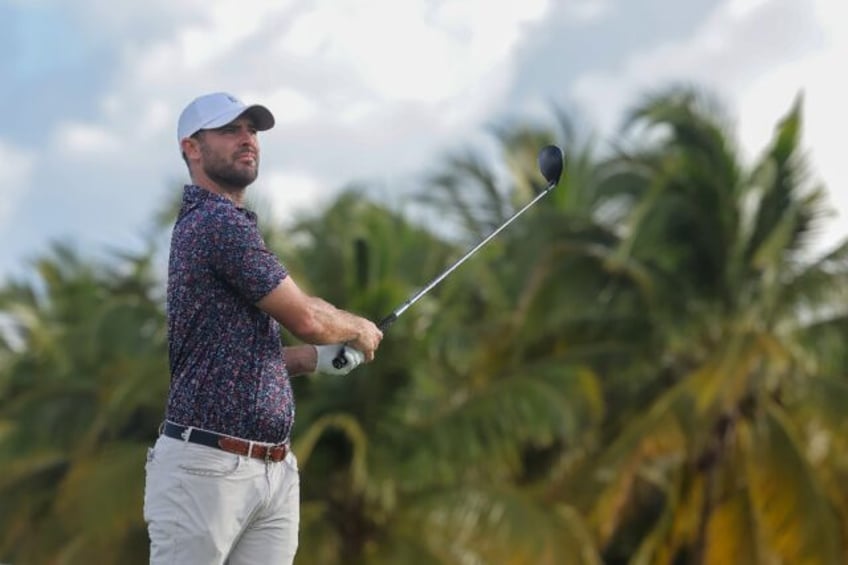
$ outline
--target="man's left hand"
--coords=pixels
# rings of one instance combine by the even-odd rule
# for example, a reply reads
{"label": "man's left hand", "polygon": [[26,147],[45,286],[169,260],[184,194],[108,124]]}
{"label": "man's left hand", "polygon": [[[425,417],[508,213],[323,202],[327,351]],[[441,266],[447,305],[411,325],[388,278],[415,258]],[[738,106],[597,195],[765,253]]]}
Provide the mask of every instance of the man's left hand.
{"label": "man's left hand", "polygon": [[[364,362],[365,357],[363,353],[356,349],[348,345],[340,344],[332,344],[330,345],[316,345],[317,356],[315,372],[331,375],[346,375],[354,369]],[[343,355],[347,362],[341,368],[336,368],[333,363],[333,359],[338,355],[340,351],[343,351]]]}

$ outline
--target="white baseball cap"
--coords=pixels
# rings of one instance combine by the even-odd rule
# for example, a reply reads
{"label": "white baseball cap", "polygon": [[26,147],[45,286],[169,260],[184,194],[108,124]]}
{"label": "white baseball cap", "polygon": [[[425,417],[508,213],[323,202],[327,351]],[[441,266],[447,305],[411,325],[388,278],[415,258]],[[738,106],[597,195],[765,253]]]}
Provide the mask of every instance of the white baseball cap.
{"label": "white baseball cap", "polygon": [[265,107],[261,105],[247,105],[233,95],[223,92],[218,92],[200,96],[187,105],[180,115],[178,122],[178,144],[183,139],[191,136],[200,130],[217,128],[228,124],[243,114],[249,114],[252,119],[257,130],[264,131],[272,128],[275,123],[274,115]]}

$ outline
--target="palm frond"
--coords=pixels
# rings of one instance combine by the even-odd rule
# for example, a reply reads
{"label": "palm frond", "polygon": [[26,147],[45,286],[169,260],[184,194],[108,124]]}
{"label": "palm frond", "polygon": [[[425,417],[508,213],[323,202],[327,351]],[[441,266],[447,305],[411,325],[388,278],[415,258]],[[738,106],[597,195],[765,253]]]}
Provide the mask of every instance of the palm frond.
{"label": "palm frond", "polygon": [[759,537],[769,555],[784,562],[804,564],[843,564],[845,557],[832,509],[825,498],[822,487],[808,463],[789,423],[783,415],[773,408],[769,408],[764,417],[751,426],[745,438],[746,446],[750,451],[746,466],[748,477],[748,489]]}

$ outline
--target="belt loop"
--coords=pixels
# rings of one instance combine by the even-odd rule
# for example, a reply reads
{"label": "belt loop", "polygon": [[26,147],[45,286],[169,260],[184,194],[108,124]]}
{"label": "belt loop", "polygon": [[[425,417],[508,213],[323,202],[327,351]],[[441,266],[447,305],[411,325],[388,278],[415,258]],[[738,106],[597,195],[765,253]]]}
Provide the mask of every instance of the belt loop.
{"label": "belt loop", "polygon": [[190,438],[192,431],[194,428],[190,426],[185,428],[185,429],[181,434],[181,436],[184,442],[188,442]]}
{"label": "belt loop", "polygon": [[253,441],[249,441],[249,448],[247,453],[247,457],[250,458],[252,457],[252,451],[254,447],[254,443]]}

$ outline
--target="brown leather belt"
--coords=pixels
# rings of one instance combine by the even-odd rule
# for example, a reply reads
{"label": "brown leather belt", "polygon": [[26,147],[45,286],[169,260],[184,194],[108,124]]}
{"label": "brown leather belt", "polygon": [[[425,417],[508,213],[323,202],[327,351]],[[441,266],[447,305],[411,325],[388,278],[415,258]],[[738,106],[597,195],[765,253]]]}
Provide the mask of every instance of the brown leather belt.
{"label": "brown leather belt", "polygon": [[161,434],[172,438],[220,449],[227,452],[271,462],[280,462],[287,456],[289,448],[288,444],[271,444],[254,442],[199,429],[181,425],[166,421],[162,426]]}

